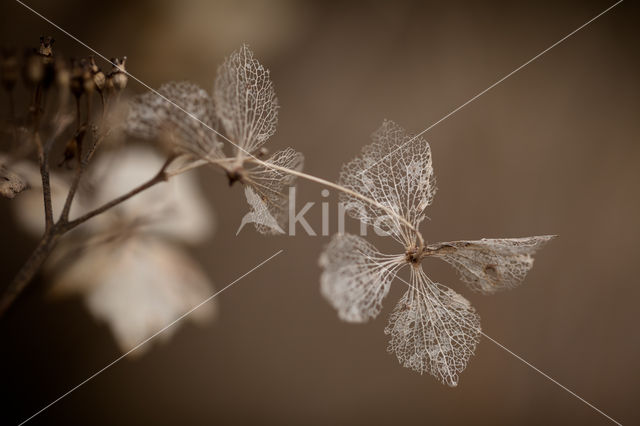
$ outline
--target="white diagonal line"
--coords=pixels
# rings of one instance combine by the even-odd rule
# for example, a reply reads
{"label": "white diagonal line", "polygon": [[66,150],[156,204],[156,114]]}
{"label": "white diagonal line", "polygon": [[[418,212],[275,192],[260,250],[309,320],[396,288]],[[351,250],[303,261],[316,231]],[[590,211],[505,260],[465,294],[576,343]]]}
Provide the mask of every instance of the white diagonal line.
{"label": "white diagonal line", "polygon": [[[242,151],[251,157],[257,159],[254,155],[232,141],[224,135],[217,131],[194,115],[172,100],[166,97],[150,86],[129,72],[125,70],[124,73],[143,86],[164,100],[177,108],[191,118],[195,120],[205,127],[233,145],[233,146]],[[115,66],[108,58],[67,31],[25,3],[20,0],[14,0],[18,3],[51,25],[104,60]]]}
{"label": "white diagonal line", "polygon": [[407,144],[415,140],[477,99],[504,81],[554,48],[605,14],[624,1],[620,0],[615,3],[568,34],[527,61],[509,73],[504,76],[488,87],[480,92],[464,103],[459,106],[425,129],[405,142],[400,145],[395,149],[377,161],[361,171],[359,172],[362,174],[389,156],[393,154]]}
{"label": "white diagonal line", "polygon": [[210,301],[230,287],[268,262],[284,251],[280,250],[233,281],[186,312],[164,327],[132,348],[128,351],[90,376],[50,403],[20,423],[19,426],[23,425],[31,420],[73,392],[102,373],[139,348],[168,329],[187,316],[202,306]]}
{"label": "white diagonal line", "polygon": [[[494,339],[479,329],[479,333],[486,337],[499,347],[507,352],[531,368],[535,371],[587,405],[617,425],[622,426],[620,423],[592,404],[541,370]],[[412,288],[423,295],[424,297],[429,298],[426,294],[408,282],[398,275],[395,276],[397,278],[409,287]],[[368,258],[372,261],[388,271],[390,271],[387,266],[383,265],[360,250],[360,253]]]}

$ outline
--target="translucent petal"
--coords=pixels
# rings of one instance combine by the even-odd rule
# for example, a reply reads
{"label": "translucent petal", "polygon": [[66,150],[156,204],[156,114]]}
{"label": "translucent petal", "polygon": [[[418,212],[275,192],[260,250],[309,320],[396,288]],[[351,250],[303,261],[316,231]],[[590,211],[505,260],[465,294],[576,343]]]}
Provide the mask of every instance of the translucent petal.
{"label": "translucent petal", "polygon": [[502,239],[485,239],[474,241],[459,241],[433,244],[428,247],[433,256],[443,259],[459,271],[461,280],[468,284],[471,289],[487,294],[515,287],[522,282],[533,265],[533,254],[555,236],[549,235],[520,238]]}
{"label": "translucent petal", "polygon": [[[247,45],[243,45],[240,49],[231,54],[229,58],[219,67],[214,89],[214,98],[218,115],[226,132],[228,137],[245,151],[251,153],[265,143],[267,139],[275,133],[278,115],[278,104],[274,88],[268,72],[254,57],[253,53]],[[247,156],[241,149],[240,156]]]}
{"label": "translucent petal", "polygon": [[338,312],[339,317],[344,321],[353,322],[365,322],[376,317],[382,308],[382,301],[389,291],[390,285],[399,268],[404,265],[404,259],[402,255],[398,256],[383,255],[372,245],[361,237],[349,234],[336,234],[325,249],[320,258],[319,263],[323,270],[321,277],[321,291],[323,295]]}
{"label": "translucent petal", "polygon": [[270,212],[267,203],[249,186],[245,186],[245,194],[247,201],[251,208],[249,212],[245,214],[236,233],[236,236],[247,223],[253,223],[255,227],[260,233],[267,234],[284,234],[285,232]]}
{"label": "translucent petal", "polygon": [[[72,260],[66,264],[58,262],[60,273],[54,280],[53,291],[58,295],[78,293],[82,295],[89,310],[95,318],[108,324],[121,351],[125,352],[152,335],[207,298],[214,292],[213,286],[201,268],[183,252],[171,244],[158,239],[135,236],[91,245],[79,252],[71,252]],[[211,301],[193,312],[184,320],[202,323],[210,319],[215,311],[215,301]],[[181,321],[162,333],[162,337],[167,338],[181,326]],[[150,346],[145,345],[131,355],[139,355]]]}
{"label": "translucent petal", "polygon": [[131,103],[126,123],[128,133],[136,137],[147,139],[159,140],[170,148],[180,153],[190,154],[197,159],[219,158],[223,156],[222,145],[213,129],[217,128],[216,117],[212,100],[206,91],[189,82],[171,82],[163,85],[158,89],[159,93],[190,113],[189,115],[155,93],[151,92],[136,97]]}
{"label": "translucent petal", "polygon": [[[82,227],[95,233],[111,231],[126,222],[137,223],[144,228],[145,232],[174,239],[181,242],[196,244],[208,239],[213,234],[216,224],[216,217],[200,189],[195,174],[182,174],[173,177],[167,182],[145,190],[134,197],[85,223]],[[154,176],[165,162],[164,157],[149,147],[131,145],[115,151],[106,152],[96,159],[90,170],[87,183],[91,185],[90,191],[82,191],[78,198],[84,205],[86,210],[97,207],[129,191]]]}
{"label": "translucent petal", "polygon": [[[417,228],[420,223],[425,217],[424,211],[431,203],[436,189],[430,147],[425,138],[414,138],[394,122],[386,120],[372,136],[373,143],[363,148],[360,156],[343,166],[339,182],[347,188],[360,193],[376,201],[400,215]],[[368,224],[376,225],[407,246],[414,242],[413,232],[395,218],[390,217],[381,209],[352,196],[342,194],[342,198],[351,216]]]}
{"label": "translucent petal", "polygon": [[[267,212],[275,221],[280,229],[273,227],[260,226],[254,221],[257,230],[262,233],[273,233],[274,229],[280,233],[285,229],[288,221],[288,210],[289,190],[295,183],[295,176],[269,167],[269,164],[284,167],[291,170],[302,171],[304,160],[303,155],[289,147],[274,154],[269,159],[265,161],[266,165],[261,164],[248,167],[245,171],[246,175],[243,179],[244,183],[251,188],[253,192],[259,196],[260,202],[265,207]],[[256,205],[251,203],[247,194],[247,199],[252,206],[256,212]]]}
{"label": "translucent petal", "polygon": [[441,382],[450,386],[457,386],[459,373],[463,371],[474,352],[480,336],[480,320],[474,309],[466,299],[446,286],[432,282],[424,273],[420,267],[411,269],[411,287],[399,301],[390,317],[385,333],[391,336],[388,349],[395,354],[402,365],[421,373],[428,373],[438,378]]}

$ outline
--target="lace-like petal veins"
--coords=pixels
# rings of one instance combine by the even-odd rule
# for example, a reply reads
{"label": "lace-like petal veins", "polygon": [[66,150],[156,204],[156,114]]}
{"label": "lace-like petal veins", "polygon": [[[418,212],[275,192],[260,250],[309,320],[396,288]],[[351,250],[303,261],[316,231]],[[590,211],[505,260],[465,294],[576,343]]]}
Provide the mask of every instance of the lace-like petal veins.
{"label": "lace-like petal veins", "polygon": [[244,226],[249,223],[253,223],[257,231],[263,234],[284,234],[284,231],[277,221],[269,211],[267,203],[254,191],[252,187],[247,186],[245,189],[245,195],[248,203],[251,209],[242,219],[240,226],[235,234],[238,235]]}
{"label": "lace-like petal veins", "polygon": [[[278,104],[274,88],[267,70],[255,59],[253,53],[247,45],[243,45],[240,49],[236,51],[219,67],[214,89],[214,98],[218,115],[229,137],[245,151],[251,153],[265,143],[267,139],[275,133],[278,114]],[[236,152],[240,157],[247,156],[242,152]]]}
{"label": "lace-like petal veins", "polygon": [[533,254],[555,236],[547,235],[521,238],[503,239],[485,239],[474,241],[460,241],[434,244],[429,246],[427,250],[434,250],[433,255],[442,259],[458,270],[461,279],[473,290],[488,294],[517,286],[525,279],[526,275],[533,265]]}
{"label": "lace-like petal veins", "polygon": [[189,82],[170,82],[161,86],[157,91],[162,95],[190,113],[192,117],[171,103],[151,91],[137,97],[131,103],[127,119],[126,126],[128,133],[138,138],[159,140],[175,151],[191,155],[198,159],[223,158],[222,144],[211,129],[217,127],[215,110],[212,100],[206,91]]}
{"label": "lace-like petal veins", "polygon": [[[398,213],[417,228],[420,223],[425,217],[424,211],[432,202],[436,189],[430,147],[425,138],[414,138],[394,122],[385,120],[379,129],[372,134],[373,143],[363,148],[360,156],[343,166],[340,176],[340,184],[370,198]],[[394,238],[408,247],[414,242],[413,233],[395,218],[390,217],[380,209],[352,196],[341,194],[351,216],[390,233]]]}
{"label": "lace-like petal veins", "polygon": [[336,234],[327,246],[319,259],[319,264],[324,270],[321,276],[321,293],[338,312],[339,316],[343,321],[361,323],[374,318],[380,313],[382,306],[382,301],[389,291],[390,285],[398,270],[404,263],[403,255],[397,256],[383,255],[372,245],[361,237],[349,234]]}
{"label": "lace-like petal veins", "polygon": [[450,386],[457,386],[459,373],[463,371],[474,352],[480,336],[480,320],[474,309],[466,299],[446,286],[432,282],[420,268],[412,268],[411,279],[411,287],[399,301],[390,317],[385,333],[391,336],[388,348],[389,352],[395,353],[399,361],[403,366],[422,373],[428,373],[438,378],[441,382]]}
{"label": "lace-like petal veins", "polygon": [[[278,227],[266,226],[266,221],[260,226],[254,221],[257,230],[262,233],[270,233],[274,230],[278,233],[284,233],[288,220],[288,210],[289,188],[295,184],[295,176],[267,167],[271,164],[293,170],[302,171],[304,160],[303,155],[289,147],[274,154],[269,159],[265,161],[266,165],[259,164],[246,169],[246,174],[243,178],[243,182],[259,197],[261,209],[267,209],[262,213],[268,213],[275,221]],[[251,205],[256,211],[255,205]],[[264,215],[259,216],[264,219]]]}

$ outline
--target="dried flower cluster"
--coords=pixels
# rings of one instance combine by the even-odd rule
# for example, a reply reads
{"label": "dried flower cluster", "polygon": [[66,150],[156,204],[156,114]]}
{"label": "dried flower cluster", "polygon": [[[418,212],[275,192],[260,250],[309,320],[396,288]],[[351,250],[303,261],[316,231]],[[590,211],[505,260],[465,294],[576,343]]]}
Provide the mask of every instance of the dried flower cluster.
{"label": "dried flower cluster", "polygon": [[[300,171],[303,165],[303,155],[290,148],[278,151],[266,160],[262,160],[266,153],[264,145],[275,132],[278,115],[278,103],[269,72],[254,57],[247,45],[243,46],[231,55],[218,70],[212,96],[194,84],[186,82],[173,82],[165,84],[158,89],[158,93],[147,93],[137,98],[131,107],[127,121],[129,134],[140,138],[158,140],[176,153],[188,156],[192,162],[204,161],[219,167],[225,172],[231,185],[237,181],[245,185],[245,194],[252,211],[243,218],[243,224],[253,222],[259,232],[268,234],[283,233],[287,218],[287,188],[294,184],[295,176],[281,169]],[[233,155],[226,157],[220,137],[233,143]]]}
{"label": "dried flower cluster", "polygon": [[[385,231],[403,246],[404,252],[397,254],[383,254],[363,238],[355,235],[335,235],[321,256],[320,264],[324,270],[321,279],[321,292],[338,312],[340,318],[349,322],[364,322],[377,316],[382,309],[382,302],[399,270],[410,265],[410,282],[405,282],[409,287],[395,307],[384,333],[390,335],[389,351],[395,353],[402,365],[422,373],[427,372],[450,386],[457,386],[459,373],[464,370],[477,345],[481,331],[479,317],[467,299],[445,286],[434,282],[424,273],[421,263],[422,259],[430,256],[440,258],[453,265],[472,289],[488,293],[515,286],[521,282],[533,264],[532,256],[551,236],[508,239],[485,239],[478,241],[463,241],[424,245],[417,229],[425,217],[425,210],[432,202],[436,190],[429,143],[423,138],[414,138],[393,122],[387,121],[372,135],[373,143],[365,147],[360,156],[344,166],[340,178],[341,185],[377,201],[381,206],[372,205],[348,193],[342,194],[353,217]],[[390,210],[398,215],[392,216],[386,214]]]}
{"label": "dried flower cluster", "polygon": [[[429,279],[420,264],[425,257],[437,257],[452,265],[471,289],[487,294],[519,285],[533,265],[533,254],[553,237],[545,236],[426,244],[418,229],[436,192],[430,147],[424,138],[413,137],[393,122],[386,120],[372,136],[373,141],[357,158],[343,166],[338,184],[302,172],[303,156],[290,147],[269,156],[264,144],[275,133],[279,106],[269,74],[245,44],[219,67],[212,94],[189,82],[172,82],[132,100],[124,125],[130,136],[157,142],[169,155],[154,177],[132,188],[134,178],[116,150],[107,157],[117,172],[109,167],[92,203],[80,196],[73,209],[78,219],[68,218],[83,173],[107,130],[92,124],[91,96],[94,91],[101,96],[103,125],[112,98],[116,103],[127,84],[126,58],[112,60],[113,70],[104,74],[92,58],[73,61],[71,68],[53,55],[53,39],[42,37],[40,49],[25,55],[22,74],[34,97],[27,118],[13,134],[30,134],[38,153],[45,208],[45,230],[40,244],[0,305],[4,309],[38,269],[63,234],[97,216],[89,228],[94,236],[61,249],[51,262],[60,271],[56,274],[61,290],[82,291],[93,314],[109,322],[124,350],[199,299],[210,285],[194,264],[163,236],[168,232],[172,241],[189,242],[190,230],[180,225],[169,225],[161,211],[150,208],[160,197],[139,197],[139,203],[120,204],[183,172],[208,164],[223,171],[231,184],[241,182],[250,209],[240,224],[253,223],[259,232],[267,234],[283,233],[287,218],[288,187],[299,177],[337,189],[351,216],[386,233],[403,246],[401,253],[384,254],[362,237],[347,234],[334,236],[320,257],[321,291],[345,322],[366,322],[381,313],[382,303],[400,269],[410,266],[409,287],[396,306],[384,331],[390,336],[389,350],[395,354],[402,365],[422,373],[426,372],[454,387],[478,344],[481,332],[479,317],[467,299],[445,286]],[[62,94],[57,116],[50,122],[46,142],[41,137],[43,98],[55,80],[61,94],[72,93],[76,102],[76,127],[67,140],[61,164],[75,164],[75,175],[61,197],[51,193],[58,177],[49,175],[49,150],[73,119],[69,119]],[[9,169],[11,161],[0,157],[0,192],[10,198],[36,183]],[[1,67],[3,87],[11,94],[19,74],[16,56],[3,51]],[[193,217],[169,215],[175,222],[198,223]],[[179,210],[193,203],[183,197],[172,205]],[[131,286],[123,285],[125,275],[137,283]],[[233,146],[231,154],[225,153],[224,140]],[[53,208],[61,210],[60,219],[54,221]],[[109,178],[121,183],[109,190]],[[132,314],[134,307],[141,307],[138,318]],[[200,227],[195,234],[200,238],[204,233]],[[81,98],[87,102],[81,110]]]}

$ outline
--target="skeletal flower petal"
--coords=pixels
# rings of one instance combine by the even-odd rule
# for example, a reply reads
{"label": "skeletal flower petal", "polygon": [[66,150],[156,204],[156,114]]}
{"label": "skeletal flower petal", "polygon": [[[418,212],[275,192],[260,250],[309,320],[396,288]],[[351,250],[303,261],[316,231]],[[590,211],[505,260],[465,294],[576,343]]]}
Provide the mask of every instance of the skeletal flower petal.
{"label": "skeletal flower petal", "polygon": [[434,250],[433,255],[442,259],[450,264],[459,271],[461,280],[468,284],[471,289],[487,294],[494,293],[500,290],[513,288],[522,282],[533,265],[533,254],[555,236],[550,235],[520,238],[502,239],[485,239],[474,241],[458,241],[429,245],[428,250]]}
{"label": "skeletal flower petal", "polygon": [[[425,217],[424,211],[431,203],[436,190],[430,146],[424,138],[416,138],[406,133],[404,129],[391,121],[385,120],[379,129],[372,134],[373,143],[363,148],[360,156],[343,166],[339,182],[344,186],[376,201],[403,217],[416,228]],[[396,218],[390,217],[381,209],[348,194],[341,194],[342,200],[346,205],[351,216],[368,224],[376,226],[389,233],[401,243],[408,246],[413,243],[413,233]]]}
{"label": "skeletal flower petal", "polygon": [[284,234],[284,230],[280,226],[275,218],[270,212],[266,202],[254,191],[252,187],[248,186],[245,189],[245,195],[248,203],[252,209],[242,218],[241,224],[236,233],[237,236],[244,226],[249,223],[254,223],[255,228],[261,233],[266,234]]}
{"label": "skeletal flower petal", "polygon": [[[258,198],[249,199],[249,193],[245,191],[249,203],[255,211],[260,209],[260,217],[266,217],[263,213],[268,213],[269,217],[274,219],[277,226],[258,226],[256,221],[256,229],[262,233],[271,233],[275,230],[279,233],[284,233],[288,218],[289,187],[294,186],[296,178],[291,174],[269,167],[271,165],[283,167],[290,170],[301,171],[303,167],[304,158],[302,154],[289,147],[274,154],[264,163],[247,168],[243,181],[252,191]],[[263,219],[262,225],[266,225]],[[267,210],[262,212],[263,207]]]}
{"label": "skeletal flower petal", "polygon": [[[15,196],[29,187],[28,183],[18,174],[14,172],[4,164],[0,162],[0,196],[1,195],[6,198],[13,199]],[[3,159],[0,156],[0,161]]]}
{"label": "skeletal flower petal", "polygon": [[[126,352],[167,325],[211,295],[214,291],[211,283],[199,266],[185,254],[174,246],[159,239],[134,236],[123,241],[117,240],[89,246],[85,250],[75,254],[72,261],[65,268],[63,263],[53,285],[53,292],[58,295],[77,293],[82,294],[90,312],[99,320],[108,324],[122,352]],[[215,311],[215,301],[209,301],[184,319],[200,323],[210,319]],[[162,337],[166,338],[182,324],[178,323],[162,333]],[[139,356],[146,348],[146,344],[131,354]]]}
{"label": "skeletal flower petal", "polygon": [[126,122],[126,127],[129,134],[138,138],[159,140],[172,149],[179,153],[189,154],[197,159],[223,158],[222,145],[213,129],[217,127],[214,104],[208,93],[194,84],[187,82],[170,82],[161,86],[158,90],[162,97],[155,93],[149,92],[135,98],[131,104]]}
{"label": "skeletal flower petal", "polygon": [[253,53],[247,45],[243,45],[240,49],[232,53],[228,59],[219,67],[214,89],[214,98],[216,106],[216,111],[228,135],[234,143],[242,148],[237,154],[244,158],[247,152],[251,153],[264,144],[269,137],[275,133],[278,115],[278,104],[274,88],[268,72],[254,57]]}
{"label": "skeletal flower petal", "polygon": [[382,301],[388,293],[390,285],[398,270],[403,264],[403,256],[395,256],[383,255],[372,245],[361,237],[349,234],[336,234],[323,252],[319,260],[319,265],[324,269],[321,278],[321,293],[338,312],[339,317],[344,321],[358,323],[367,321],[374,318],[379,314],[382,307]]}
{"label": "skeletal flower petal", "polygon": [[463,371],[474,352],[480,336],[480,319],[468,301],[460,295],[445,286],[432,282],[420,268],[412,268],[411,279],[411,287],[399,301],[390,317],[385,333],[391,336],[388,349],[395,354],[402,365],[421,373],[428,373],[438,378],[441,382],[450,386],[457,386],[459,373]]}

